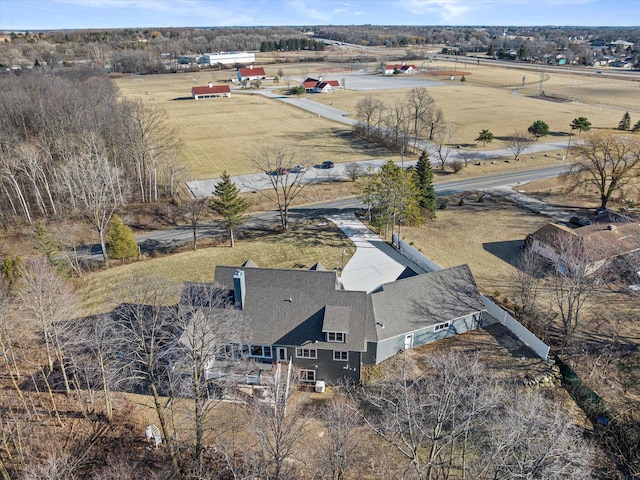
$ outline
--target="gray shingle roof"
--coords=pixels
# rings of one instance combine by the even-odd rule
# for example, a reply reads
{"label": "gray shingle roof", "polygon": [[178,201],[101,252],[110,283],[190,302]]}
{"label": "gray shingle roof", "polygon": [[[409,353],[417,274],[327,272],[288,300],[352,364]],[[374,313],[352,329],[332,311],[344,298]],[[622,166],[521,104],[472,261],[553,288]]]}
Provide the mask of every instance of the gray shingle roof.
{"label": "gray shingle roof", "polygon": [[[309,342],[316,344],[316,348],[324,348],[338,350],[364,351],[365,346],[365,333],[372,330],[365,327],[367,321],[372,322],[371,316],[367,314],[369,299],[365,292],[350,292],[338,289],[336,273],[331,271],[270,269],[218,266],[214,278],[215,283],[233,288],[233,275],[237,269],[244,271],[246,288],[244,305],[242,312],[246,319],[248,332],[247,342],[255,344],[298,346]],[[350,332],[347,336],[347,342],[343,344],[325,342],[325,337],[322,332],[326,308],[329,308],[330,322],[335,325],[339,324]],[[339,322],[333,312],[341,312],[342,318]]]}
{"label": "gray shingle roof", "polygon": [[349,323],[344,321],[349,316],[350,307],[331,305],[327,305],[324,311],[322,331],[325,332],[342,332],[346,333],[349,332]]}
{"label": "gray shingle roof", "polygon": [[[243,307],[240,312],[243,318],[243,342],[255,344],[293,346],[305,345],[314,348],[337,350],[364,351],[367,343],[386,339],[484,310],[483,303],[468,265],[420,275],[416,275],[383,285],[374,293],[340,290],[335,271],[297,270],[223,266],[216,267],[214,282],[229,300],[233,300],[233,275],[238,270],[244,271],[246,292]],[[207,284],[187,283],[183,292],[183,299],[199,297],[200,292],[207,292]],[[346,343],[326,342],[324,331],[346,332]]]}
{"label": "gray shingle roof", "polygon": [[382,285],[382,289],[371,295],[378,339],[381,340],[417,330],[427,326],[445,322],[472,313],[484,310],[484,305],[468,265],[462,265],[457,267],[411,277]]}

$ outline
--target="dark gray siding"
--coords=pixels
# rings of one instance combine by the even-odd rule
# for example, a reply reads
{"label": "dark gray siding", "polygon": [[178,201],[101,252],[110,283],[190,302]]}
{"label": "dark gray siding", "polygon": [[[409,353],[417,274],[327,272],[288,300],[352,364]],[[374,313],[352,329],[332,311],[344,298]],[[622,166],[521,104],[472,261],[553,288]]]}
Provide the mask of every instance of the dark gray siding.
{"label": "dark gray siding", "polygon": [[358,381],[360,380],[360,374],[361,352],[349,352],[349,361],[333,361],[333,350],[317,350],[317,359],[310,359],[293,357],[293,363],[295,367],[303,369],[310,369],[316,371],[316,380],[321,380],[332,383],[345,377]]}
{"label": "dark gray siding", "polygon": [[362,364],[367,365],[372,365],[376,364],[377,344],[376,342],[367,342],[366,347],[366,351],[362,355]]}

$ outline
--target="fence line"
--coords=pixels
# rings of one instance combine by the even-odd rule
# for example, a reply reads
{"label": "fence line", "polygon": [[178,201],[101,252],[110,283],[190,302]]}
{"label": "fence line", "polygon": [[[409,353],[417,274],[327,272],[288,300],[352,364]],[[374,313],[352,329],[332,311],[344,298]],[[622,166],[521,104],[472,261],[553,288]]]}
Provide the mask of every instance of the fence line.
{"label": "fence line", "polygon": [[[513,317],[503,309],[483,295],[481,295],[485,307],[488,313],[496,319],[526,345],[545,361],[548,357],[550,347],[543,342]],[[434,262],[416,249],[401,239],[399,240],[396,234],[392,234],[392,242],[400,253],[420,266],[429,272],[439,271],[443,269],[443,267]]]}

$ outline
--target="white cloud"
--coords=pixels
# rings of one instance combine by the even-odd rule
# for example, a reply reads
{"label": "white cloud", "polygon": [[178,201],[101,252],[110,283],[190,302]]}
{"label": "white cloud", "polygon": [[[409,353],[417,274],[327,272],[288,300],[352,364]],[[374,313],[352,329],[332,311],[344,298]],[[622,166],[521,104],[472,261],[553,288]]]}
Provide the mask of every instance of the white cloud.
{"label": "white cloud", "polygon": [[467,2],[460,0],[406,0],[402,3],[412,14],[423,15],[436,15],[447,21],[453,20],[465,14],[471,9],[471,5],[475,4],[478,5],[478,2]]}

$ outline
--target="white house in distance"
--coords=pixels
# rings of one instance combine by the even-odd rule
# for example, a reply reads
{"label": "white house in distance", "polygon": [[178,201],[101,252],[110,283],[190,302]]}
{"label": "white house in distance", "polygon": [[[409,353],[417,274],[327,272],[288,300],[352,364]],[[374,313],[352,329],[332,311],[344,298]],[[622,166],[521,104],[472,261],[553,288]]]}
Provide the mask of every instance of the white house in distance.
{"label": "white house in distance", "polygon": [[266,77],[265,71],[263,67],[254,67],[251,65],[247,68],[238,68],[237,75],[238,81],[249,80],[249,81],[259,79],[264,80]]}
{"label": "white house in distance", "polygon": [[227,85],[214,85],[210,82],[207,86],[203,86],[193,87],[191,91],[193,99],[197,100],[205,98],[213,98],[222,97],[229,98],[231,95],[230,87]]}
{"label": "white house in distance", "polygon": [[216,53],[206,53],[202,55],[200,62],[211,66],[218,64],[231,64],[242,63],[246,64],[255,62],[255,54],[246,52],[220,52]]}
{"label": "white house in distance", "polygon": [[323,77],[319,77],[318,80],[312,78],[308,78],[304,80],[303,85],[307,93],[332,93],[334,89],[339,88],[339,82],[336,80],[323,80]]}
{"label": "white house in distance", "polygon": [[384,64],[381,68],[381,73],[387,75],[394,74],[396,71],[401,74],[412,73],[418,73],[418,68],[414,65],[407,65],[403,62],[402,64]]}

